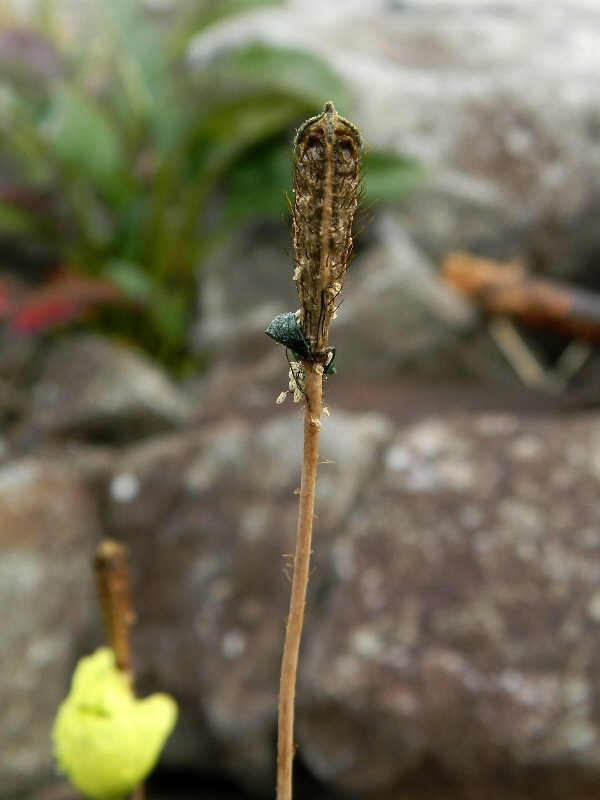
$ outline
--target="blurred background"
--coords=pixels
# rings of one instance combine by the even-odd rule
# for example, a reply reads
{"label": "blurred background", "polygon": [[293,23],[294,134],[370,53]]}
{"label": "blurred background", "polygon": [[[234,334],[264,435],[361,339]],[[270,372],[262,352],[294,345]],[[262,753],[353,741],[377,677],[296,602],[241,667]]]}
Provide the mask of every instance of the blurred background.
{"label": "blurred background", "polygon": [[283,556],[293,545],[302,438],[299,406],[273,403],[288,381],[284,350],[263,334],[273,316],[296,309],[289,208],[295,130],[329,101],[364,132],[364,198],[357,216],[355,251],[332,336],[338,373],[326,381],[330,417],[324,435],[315,554],[298,696],[298,798],[589,798],[600,789],[600,705],[597,630],[600,619],[600,363],[596,346],[600,338],[600,104],[600,6],[593,0],[48,0],[4,0],[0,8],[0,629],[2,633],[0,772],[6,796],[68,796],[54,770],[49,734],[77,658],[103,642],[90,565],[95,545],[109,535],[129,545],[138,619],[134,637],[140,691],[168,690],[180,701],[180,721],[149,792],[214,797],[273,797],[278,673],[289,587]]}

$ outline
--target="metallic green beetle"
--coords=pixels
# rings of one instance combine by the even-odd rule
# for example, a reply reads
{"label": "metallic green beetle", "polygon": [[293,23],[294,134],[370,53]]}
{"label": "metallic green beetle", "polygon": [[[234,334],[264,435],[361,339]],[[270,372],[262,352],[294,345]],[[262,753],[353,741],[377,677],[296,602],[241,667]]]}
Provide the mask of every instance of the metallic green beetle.
{"label": "metallic green beetle", "polygon": [[335,348],[329,348],[319,359],[311,352],[309,343],[304,336],[298,322],[297,312],[289,312],[276,316],[264,332],[277,342],[283,345],[292,352],[297,360],[304,360],[323,364],[324,374],[328,375],[335,374],[336,369],[333,363],[335,355]]}

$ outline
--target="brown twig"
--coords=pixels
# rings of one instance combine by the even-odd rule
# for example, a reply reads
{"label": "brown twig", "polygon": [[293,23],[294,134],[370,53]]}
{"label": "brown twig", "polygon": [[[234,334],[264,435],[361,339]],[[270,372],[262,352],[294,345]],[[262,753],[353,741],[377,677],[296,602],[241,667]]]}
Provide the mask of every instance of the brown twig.
{"label": "brown twig", "polygon": [[295,144],[295,201],[293,216],[296,267],[294,275],[301,303],[299,340],[305,352],[301,353],[303,384],[301,392],[305,399],[304,444],[297,538],[289,615],[287,621],[280,683],[277,800],[291,800],[294,750],[294,708],[298,661],[308,582],[321,421],[324,371],[331,362],[332,353],[328,347],[329,327],[336,311],[336,302],[352,251],[352,224],[360,193],[359,159],[358,151],[362,144],[360,132],[350,123],[338,115],[332,103],[327,103],[322,114],[308,120],[298,131]]}
{"label": "brown twig", "polygon": [[133,688],[134,677],[130,636],[130,629],[135,621],[135,614],[132,603],[128,563],[128,550],[126,546],[114,540],[104,539],[95,552],[94,562],[99,600],[106,639],[115,654],[116,666],[127,675]]}
{"label": "brown twig", "polygon": [[[94,556],[94,564],[99,602],[106,639],[115,654],[115,660],[117,667],[127,678],[133,690],[135,682],[132,654],[130,630],[137,618],[133,607],[128,563],[129,559],[128,547],[114,540],[106,539],[99,544]],[[133,791],[132,800],[145,800],[145,789],[143,783]]]}
{"label": "brown twig", "polygon": [[458,251],[447,256],[442,266],[444,278],[463,293],[471,297],[491,316],[504,315],[523,322],[534,327],[552,328],[568,335],[598,344],[600,340],[600,295],[587,289],[552,280],[538,278],[529,274],[523,265],[518,262],[502,263]]}

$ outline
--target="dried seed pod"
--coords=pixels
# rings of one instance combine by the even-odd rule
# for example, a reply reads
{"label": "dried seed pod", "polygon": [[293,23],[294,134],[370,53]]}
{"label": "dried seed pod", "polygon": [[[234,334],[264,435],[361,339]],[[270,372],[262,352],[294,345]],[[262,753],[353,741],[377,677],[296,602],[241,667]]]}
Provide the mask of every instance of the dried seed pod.
{"label": "dried seed pod", "polygon": [[295,142],[295,201],[293,213],[294,242],[297,266],[294,275],[301,304],[300,327],[314,361],[327,352],[329,325],[336,308],[336,299],[342,288],[343,277],[353,250],[352,235],[352,224],[360,193],[359,149],[362,145],[362,137],[359,130],[337,113],[332,103],[327,103],[321,114],[308,120],[298,131]]}

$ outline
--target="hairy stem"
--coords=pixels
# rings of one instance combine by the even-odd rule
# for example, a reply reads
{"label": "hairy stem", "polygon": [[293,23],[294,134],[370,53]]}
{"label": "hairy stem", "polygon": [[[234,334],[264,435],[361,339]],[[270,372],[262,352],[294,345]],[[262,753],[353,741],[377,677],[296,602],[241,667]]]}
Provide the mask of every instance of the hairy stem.
{"label": "hairy stem", "polygon": [[292,770],[294,754],[294,706],[297,669],[309,573],[312,533],[321,423],[323,368],[304,361],[305,376],[305,409],[303,463],[300,494],[298,526],[290,606],[287,622],[280,683],[279,710],[277,800],[292,800]]}
{"label": "hairy stem", "polygon": [[291,350],[296,359],[301,361],[301,369],[296,372],[290,363],[295,398],[305,395],[304,445],[299,515],[290,607],[287,623],[280,683],[277,800],[292,800],[294,744],[294,707],[298,661],[309,572],[321,419],[324,371],[331,367],[334,350],[328,346],[329,326],[336,313],[336,305],[352,250],[352,222],[360,195],[359,151],[363,139],[357,128],[338,115],[332,103],[327,102],[321,114],[306,121],[298,131],[295,141],[295,152],[293,228],[296,266],[294,276],[301,305],[299,312],[279,315],[265,332]]}

